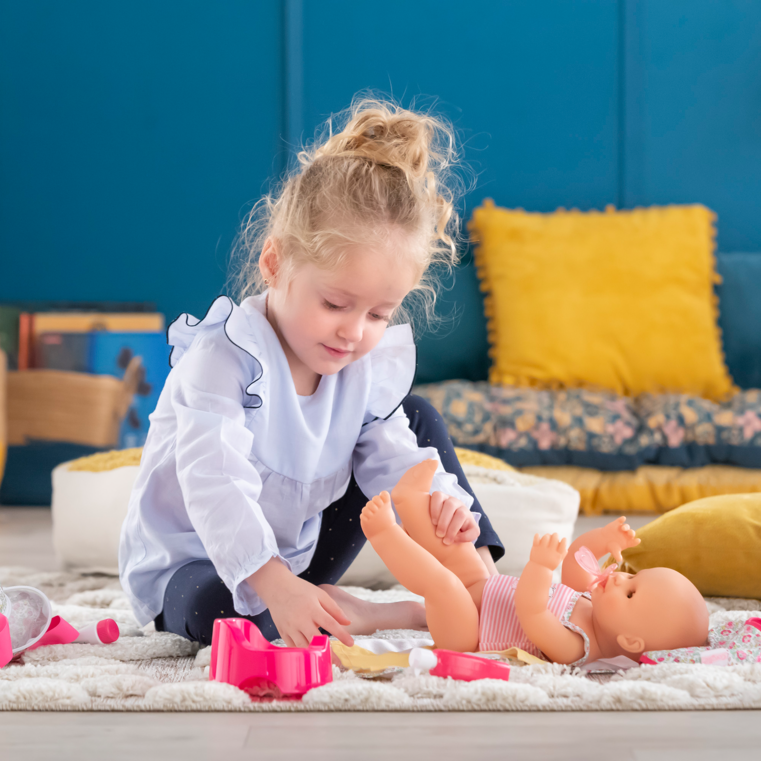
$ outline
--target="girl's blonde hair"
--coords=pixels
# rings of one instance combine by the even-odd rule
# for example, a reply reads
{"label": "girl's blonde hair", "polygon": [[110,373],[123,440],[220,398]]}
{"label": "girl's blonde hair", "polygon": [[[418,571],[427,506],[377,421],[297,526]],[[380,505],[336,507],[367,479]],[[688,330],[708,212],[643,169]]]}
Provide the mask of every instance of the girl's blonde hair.
{"label": "girl's blonde hair", "polygon": [[312,142],[297,154],[298,164],[284,177],[276,189],[257,202],[245,218],[233,252],[231,274],[228,282],[238,301],[265,290],[258,259],[266,239],[271,236],[279,243],[281,267],[279,277],[289,278],[304,261],[328,269],[340,267],[347,245],[386,243],[394,227],[408,234],[409,246],[406,250],[420,280],[394,316],[393,323],[408,321],[418,310],[410,307],[414,300],[421,306],[429,325],[434,321],[437,279],[428,274],[442,267],[450,271],[459,261],[460,225],[454,203],[461,190],[460,164],[452,125],[443,117],[403,108],[388,98],[358,94],[349,108],[328,120]]}

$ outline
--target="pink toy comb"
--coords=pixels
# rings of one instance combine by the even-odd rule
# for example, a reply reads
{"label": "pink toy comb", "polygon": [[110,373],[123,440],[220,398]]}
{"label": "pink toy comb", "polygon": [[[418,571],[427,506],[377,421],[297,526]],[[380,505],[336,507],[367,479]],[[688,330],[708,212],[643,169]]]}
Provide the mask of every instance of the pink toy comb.
{"label": "pink toy comb", "polygon": [[614,563],[603,570],[600,569],[597,559],[588,547],[582,546],[575,552],[574,557],[580,567],[594,577],[587,589],[590,592],[600,584],[604,580],[611,576],[614,571],[618,568],[618,564]]}
{"label": "pink toy comb", "polygon": [[495,679],[509,681],[510,667],[507,663],[490,660],[474,655],[441,649],[433,649],[437,661],[436,666],[429,671],[432,676],[449,677],[456,680],[467,681],[486,679]]}
{"label": "pink toy comb", "polygon": [[274,646],[265,639],[256,625],[247,619],[227,618],[214,621],[209,679],[229,683],[255,697],[298,698],[311,689],[332,681],[332,658],[329,636],[315,636],[307,648],[291,648]]}

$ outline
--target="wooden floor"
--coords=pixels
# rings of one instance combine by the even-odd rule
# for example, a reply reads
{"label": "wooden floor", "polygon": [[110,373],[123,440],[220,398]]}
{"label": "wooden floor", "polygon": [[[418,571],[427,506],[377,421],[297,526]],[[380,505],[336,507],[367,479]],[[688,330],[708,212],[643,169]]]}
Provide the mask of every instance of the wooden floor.
{"label": "wooden floor", "polygon": [[[437,759],[507,760],[618,761],[755,761],[761,760],[761,716],[752,710],[727,712],[569,713],[448,713],[435,714],[391,713],[261,714],[226,714],[152,713],[148,714],[90,713],[0,712],[0,761],[33,761],[71,759],[82,761],[142,761],[154,759],[191,761],[209,759],[301,759],[312,761]],[[51,542],[50,510],[41,508],[0,508],[0,565],[24,565],[46,570],[58,569]],[[602,519],[580,519],[578,534],[600,523]],[[635,516],[630,523],[637,528],[649,519]]]}
{"label": "wooden floor", "polygon": [[451,760],[543,761],[553,759],[572,761],[757,761],[761,755],[761,722],[754,712],[673,713],[498,713],[417,714],[405,713],[340,713],[291,715],[191,714],[0,713],[0,757],[5,761],[42,761],[75,758],[79,761],[143,761],[147,759],[179,760],[298,759],[306,761]]}

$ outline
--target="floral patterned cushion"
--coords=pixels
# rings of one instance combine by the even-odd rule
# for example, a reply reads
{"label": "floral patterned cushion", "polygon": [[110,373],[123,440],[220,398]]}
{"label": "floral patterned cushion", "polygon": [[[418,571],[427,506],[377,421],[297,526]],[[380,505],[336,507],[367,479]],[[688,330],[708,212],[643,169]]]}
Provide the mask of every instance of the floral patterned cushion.
{"label": "floral patterned cushion", "polygon": [[726,666],[747,663],[761,663],[761,618],[743,619],[740,613],[740,619],[730,620],[709,629],[708,646],[645,652],[640,659],[642,663],[656,665],[663,663],[685,663]]}
{"label": "floral patterned cushion", "polygon": [[577,465],[605,470],[631,470],[645,464],[698,467],[712,463],[722,463],[761,469],[761,389],[740,391],[727,402],[718,403],[694,396],[671,394],[624,397],[611,393],[579,389],[556,391],[493,385],[485,382],[453,381],[415,386],[412,392],[431,402],[442,414],[455,445],[477,450],[499,457],[513,466],[550,465]]}

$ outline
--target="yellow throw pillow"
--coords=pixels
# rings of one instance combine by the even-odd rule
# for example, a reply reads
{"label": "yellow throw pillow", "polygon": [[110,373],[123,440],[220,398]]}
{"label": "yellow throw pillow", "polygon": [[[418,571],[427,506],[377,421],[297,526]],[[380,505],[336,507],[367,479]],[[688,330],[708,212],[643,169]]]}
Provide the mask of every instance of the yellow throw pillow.
{"label": "yellow throw pillow", "polygon": [[530,466],[520,468],[521,472],[540,477],[565,482],[578,491],[581,499],[580,508],[584,515],[646,513],[663,513],[696,500],[721,495],[761,492],[761,469],[739,467],[720,464],[712,464],[700,467],[688,468],[659,465],[644,465],[633,471],[615,471],[609,472],[577,466]]}
{"label": "yellow throw pillow", "polygon": [[493,365],[490,372],[491,383],[549,388],[570,387],[606,388],[627,396],[641,393],[682,392],[720,401],[735,391],[723,358],[713,285],[717,278],[714,265],[714,214],[702,205],[674,206],[618,211],[609,206],[605,212],[558,211],[548,214],[502,209],[489,200],[475,210],[468,226],[475,243],[475,260],[485,300]]}
{"label": "yellow throw pillow", "polygon": [[689,578],[704,595],[761,599],[761,494],[715,496],[691,502],[664,515],[636,532],[642,544],[622,552],[623,562],[621,570],[631,573],[650,567],[667,567],[675,569]]}

